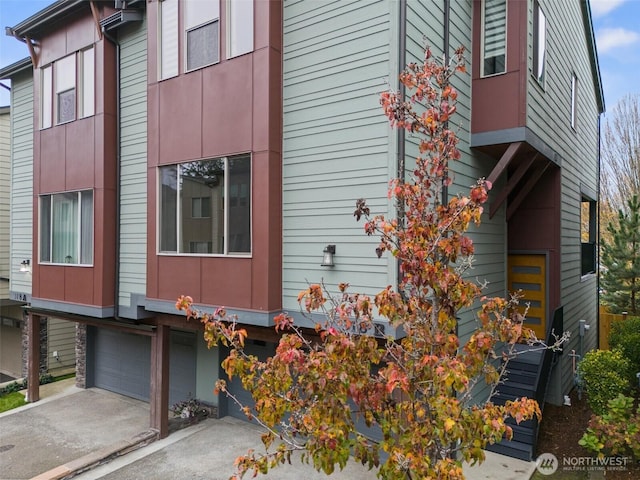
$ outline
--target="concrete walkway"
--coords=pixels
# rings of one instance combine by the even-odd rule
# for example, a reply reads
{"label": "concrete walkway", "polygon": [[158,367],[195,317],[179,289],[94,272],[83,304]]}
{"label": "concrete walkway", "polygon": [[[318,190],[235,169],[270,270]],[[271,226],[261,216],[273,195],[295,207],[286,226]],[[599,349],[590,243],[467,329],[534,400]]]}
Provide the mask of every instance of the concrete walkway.
{"label": "concrete walkway", "polygon": [[[70,475],[79,480],[162,480],[166,479],[215,480],[227,480],[233,472],[233,460],[251,448],[261,453],[260,432],[255,425],[228,417],[219,420],[211,419],[171,434],[168,438],[153,442],[156,433],[149,429],[149,408],[147,403],[98,389],[81,390],[74,386],[74,379],[41,386],[41,401],[0,414],[0,480],[51,480],[64,478]],[[535,463],[521,461],[488,452],[486,461],[481,466],[465,467],[465,474],[468,480],[528,480],[535,469]],[[259,478],[285,480],[322,480],[329,478],[340,480],[375,480],[375,473],[351,462],[344,470],[329,477],[294,459],[293,464],[282,466]]]}

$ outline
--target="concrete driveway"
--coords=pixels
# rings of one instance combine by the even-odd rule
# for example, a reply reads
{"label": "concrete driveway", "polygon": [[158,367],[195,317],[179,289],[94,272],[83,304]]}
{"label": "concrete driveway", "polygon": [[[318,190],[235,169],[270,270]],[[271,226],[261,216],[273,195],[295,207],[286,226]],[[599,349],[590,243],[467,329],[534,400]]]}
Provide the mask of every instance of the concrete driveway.
{"label": "concrete driveway", "polygon": [[149,430],[149,407],[147,403],[97,389],[80,390],[70,385],[63,393],[20,408],[0,414],[0,478],[4,480],[16,480],[29,479],[42,473],[104,449]]}
{"label": "concrete driveway", "polygon": [[[58,480],[72,473],[84,472],[74,476],[74,480],[183,480],[226,480],[232,475],[234,459],[252,449],[263,452],[258,426],[229,417],[217,420],[211,419],[175,432],[165,439],[151,443],[156,434],[149,429],[149,407],[146,403],[99,389],[80,390],[68,382],[65,390],[33,404],[0,414],[0,480]],[[524,462],[488,452],[487,461],[479,467],[465,467],[465,475],[472,480],[529,480],[536,463]],[[293,465],[284,465],[259,478],[285,480],[326,480],[327,476],[294,458]],[[351,463],[343,471],[334,473],[330,478],[340,480],[375,480],[376,474],[359,465]]]}

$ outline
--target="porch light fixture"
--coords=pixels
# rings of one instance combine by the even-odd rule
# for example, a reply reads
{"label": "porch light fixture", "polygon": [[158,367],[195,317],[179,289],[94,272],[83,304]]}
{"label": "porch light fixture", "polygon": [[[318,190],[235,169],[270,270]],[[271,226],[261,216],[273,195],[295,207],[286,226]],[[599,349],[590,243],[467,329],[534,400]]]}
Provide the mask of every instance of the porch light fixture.
{"label": "porch light fixture", "polygon": [[31,272],[30,261],[29,259],[26,259],[21,262],[19,271],[23,273],[29,273]]}
{"label": "porch light fixture", "polygon": [[335,253],[336,249],[336,245],[328,245],[324,248],[323,253],[323,259],[321,265],[321,266],[326,267],[334,267],[334,262],[333,257]]}

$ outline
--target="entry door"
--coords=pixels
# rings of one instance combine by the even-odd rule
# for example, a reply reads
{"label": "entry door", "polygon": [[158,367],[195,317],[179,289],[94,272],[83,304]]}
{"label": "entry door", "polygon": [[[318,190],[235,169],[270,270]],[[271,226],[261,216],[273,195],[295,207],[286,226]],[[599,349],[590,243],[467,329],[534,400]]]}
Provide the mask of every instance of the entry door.
{"label": "entry door", "polygon": [[547,309],[547,291],[546,254],[509,254],[508,259],[508,289],[510,293],[519,292],[520,296],[520,310],[522,314],[529,303],[529,308],[523,325],[533,330],[538,339],[546,340]]}

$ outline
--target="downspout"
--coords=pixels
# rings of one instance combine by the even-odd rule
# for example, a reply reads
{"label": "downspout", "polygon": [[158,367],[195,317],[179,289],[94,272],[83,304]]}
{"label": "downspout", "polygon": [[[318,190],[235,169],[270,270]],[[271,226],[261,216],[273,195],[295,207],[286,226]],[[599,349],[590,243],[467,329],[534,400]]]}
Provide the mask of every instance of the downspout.
{"label": "downspout", "polygon": [[[600,182],[601,164],[601,126],[602,114],[598,113],[597,129],[598,147],[597,170],[597,203],[598,207],[597,211],[596,232],[596,267],[597,271],[596,280],[596,285],[597,289],[596,296],[597,303],[596,308],[596,320],[598,327],[598,331],[600,328],[600,252],[600,223],[601,219],[600,212],[601,208],[600,201],[600,188],[601,180]],[[600,348],[600,335],[596,335],[597,341],[597,348]]]}
{"label": "downspout", "polygon": [[[399,31],[398,54],[398,78],[405,68],[406,64],[406,34],[407,12],[407,5],[406,0],[399,0]],[[406,137],[404,127],[397,129],[397,177],[401,182],[405,182],[405,160],[406,150],[405,141]],[[403,204],[398,204],[396,213],[399,225],[403,222],[405,212]],[[400,98],[404,99],[406,95],[406,86],[401,82],[399,82],[399,94]],[[402,276],[401,271],[401,264],[399,260],[397,263],[397,283],[399,287]]]}
{"label": "downspout", "polygon": [[116,198],[115,227],[115,268],[114,291],[114,305],[113,318],[116,320],[121,320],[119,313],[119,297],[120,283],[119,279],[120,273],[120,257],[121,211],[121,129],[120,120],[121,122],[120,88],[120,64],[121,60],[120,55],[120,45],[117,39],[108,33],[103,25],[102,30],[103,37],[109,40],[114,44],[116,51],[116,186],[116,190],[115,194]]}
{"label": "downspout", "polygon": [[[444,63],[448,66],[450,59],[450,0],[445,0],[444,5],[444,20],[443,43]],[[446,182],[448,175],[448,166],[443,179],[444,182],[442,186],[441,197],[441,201],[443,205],[448,205],[448,186]],[[445,121],[443,127],[448,129],[448,121]]]}

